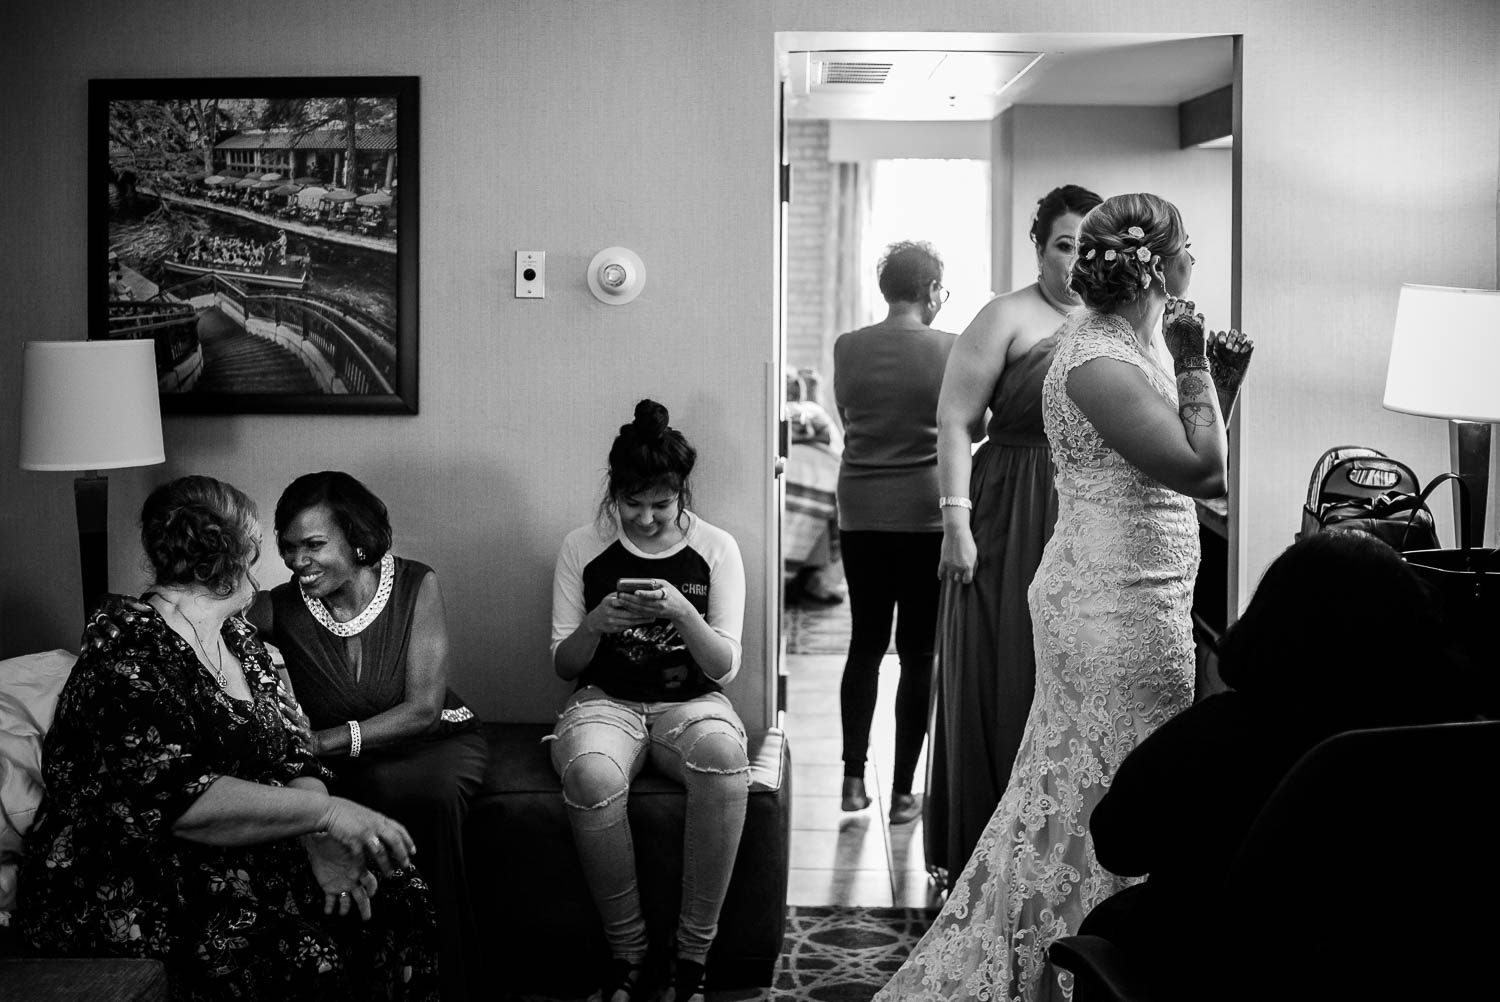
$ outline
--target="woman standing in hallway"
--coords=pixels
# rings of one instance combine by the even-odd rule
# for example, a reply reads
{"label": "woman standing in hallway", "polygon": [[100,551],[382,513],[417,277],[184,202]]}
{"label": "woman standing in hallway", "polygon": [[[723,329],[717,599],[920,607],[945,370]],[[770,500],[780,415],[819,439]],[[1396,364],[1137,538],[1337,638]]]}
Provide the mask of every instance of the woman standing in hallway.
{"label": "woman standing in hallway", "polygon": [[1249,343],[1234,331],[1208,341],[1190,303],[1174,302],[1164,331],[1157,335],[1168,300],[1186,292],[1194,262],[1177,208],[1152,194],[1131,194],[1105,200],[1083,219],[1071,285],[1088,308],[1068,320],[1043,383],[1043,417],[1057,470],[1058,518],[1029,591],[1037,669],[1035,697],[1007,788],[935,923],[878,999],[931,1001],[978,997],[1030,1001],[1070,991],[1071,979],[1048,974],[1047,949],[1055,939],[1075,932],[1091,907],[1129,883],[1099,866],[1087,825],[1121,761],[1146,735],[1192,702],[1194,672],[1190,609],[1199,553],[1193,497],[1216,498],[1225,491],[1227,444],[1216,386],[1231,399],[1249,361]]}
{"label": "woman standing in hallway", "polygon": [[699,991],[739,846],[747,807],[749,770],[745,730],[723,689],[740,667],[745,584],[741,556],[733,537],[691,512],[690,478],[697,455],[680,431],[669,426],[667,408],[651,400],[641,400],[632,422],[622,426],[609,453],[607,492],[597,519],[568,534],[557,559],[553,591],[552,650],[556,675],[578,682],[549,739],[585,878],[601,917],[614,963],[600,1002],[629,1002],[646,997],[648,943],[627,809],[629,786],[648,761],[687,788],[683,886],[673,968],[663,1002],[685,1002]]}
{"label": "woman standing in hallway", "polygon": [[[1030,232],[1039,270],[1035,283],[991,299],[961,335],[946,366],[938,409],[938,466],[943,526],[941,585],[924,825],[927,864],[953,878],[961,870],[1005,789],[1032,701],[1035,670],[1031,619],[1025,596],[1057,517],[1053,467],[1042,420],[1042,384],[1057,344],[1056,331],[1080,301],[1069,285],[1082,217],[1102,200],[1093,191],[1072,184],[1054,188],[1038,201]],[[971,443],[981,429],[988,439],[971,456]]]}
{"label": "woman standing in hallway", "polygon": [[878,266],[879,287],[889,307],[884,321],[840,336],[834,345],[834,391],[846,435],[837,488],[839,529],[850,604],[851,636],[840,692],[844,771],[841,807],[848,812],[869,806],[864,775],[881,665],[889,645],[894,615],[900,675],[896,696],[896,729],[890,812],[891,824],[908,823],[920,815],[921,807],[911,788],[924,737],[934,650],[938,594],[935,576],[942,539],[937,497],[937,406],[943,371],[956,336],[930,327],[947,297],[940,258],[926,242],[893,243]]}

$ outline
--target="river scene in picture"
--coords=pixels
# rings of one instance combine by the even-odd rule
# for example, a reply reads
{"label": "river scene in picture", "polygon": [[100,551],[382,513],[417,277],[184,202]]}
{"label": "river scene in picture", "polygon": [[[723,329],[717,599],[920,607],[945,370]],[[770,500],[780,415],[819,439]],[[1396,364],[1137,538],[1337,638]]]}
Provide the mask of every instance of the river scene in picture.
{"label": "river scene in picture", "polygon": [[159,383],[163,396],[282,395],[300,400],[322,396],[394,394],[401,367],[400,160],[397,95],[222,97],[186,93],[161,97],[112,96],[107,102],[107,334],[109,338],[152,338],[156,341]]}

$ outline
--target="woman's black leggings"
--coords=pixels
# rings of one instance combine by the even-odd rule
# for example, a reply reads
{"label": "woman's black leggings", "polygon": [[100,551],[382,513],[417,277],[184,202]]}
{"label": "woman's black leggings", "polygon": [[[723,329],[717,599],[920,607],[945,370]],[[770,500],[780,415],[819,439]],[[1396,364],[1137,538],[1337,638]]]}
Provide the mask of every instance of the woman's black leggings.
{"label": "woman's black leggings", "polygon": [[878,690],[879,669],[890,642],[893,616],[899,606],[895,634],[900,673],[895,703],[896,728],[893,793],[910,793],[925,734],[931,677],[933,668],[940,585],[936,575],[941,553],[941,532],[841,531],[840,536],[853,627],[840,692],[845,777],[863,777]]}

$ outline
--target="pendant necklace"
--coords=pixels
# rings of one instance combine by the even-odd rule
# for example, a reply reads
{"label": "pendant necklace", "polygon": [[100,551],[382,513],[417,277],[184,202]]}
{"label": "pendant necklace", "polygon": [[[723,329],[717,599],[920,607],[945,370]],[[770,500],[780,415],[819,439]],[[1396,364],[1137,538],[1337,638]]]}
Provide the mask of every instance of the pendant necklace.
{"label": "pendant necklace", "polygon": [[[223,690],[227,691],[228,685],[228,680],[223,668],[222,638],[216,647],[217,661],[217,667],[211,664],[208,665],[215,676],[218,683]],[[204,654],[205,663],[207,663],[207,651],[193,623],[184,616],[182,617],[188,624],[200,649]]]}
{"label": "pendant necklace", "polygon": [[173,609],[188,625],[203,655],[203,663],[210,669],[221,689],[227,691],[229,682],[223,668],[222,637],[216,649],[217,659],[217,667],[209,661],[207,650],[193,622],[174,605]]}
{"label": "pendant necklace", "polygon": [[210,660],[207,650],[193,622],[169,599],[157,592],[151,592],[148,597],[158,598],[175,614],[187,624],[202,655],[201,663],[208,668],[222,690],[227,691],[229,682],[223,667],[223,653],[222,637],[217,648],[217,666]]}

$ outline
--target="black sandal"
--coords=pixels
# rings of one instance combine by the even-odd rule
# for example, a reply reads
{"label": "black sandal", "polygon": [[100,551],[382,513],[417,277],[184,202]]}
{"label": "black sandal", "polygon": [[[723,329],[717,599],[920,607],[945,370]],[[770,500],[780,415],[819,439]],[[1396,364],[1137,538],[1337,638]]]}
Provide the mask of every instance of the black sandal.
{"label": "black sandal", "polygon": [[673,1002],[686,1002],[701,991],[705,968],[703,963],[679,957],[674,966],[671,984]]}
{"label": "black sandal", "polygon": [[609,979],[603,987],[601,994],[601,1002],[613,1002],[617,994],[623,992],[631,1002],[643,996],[645,964],[644,960],[629,960],[614,957],[611,961]]}

